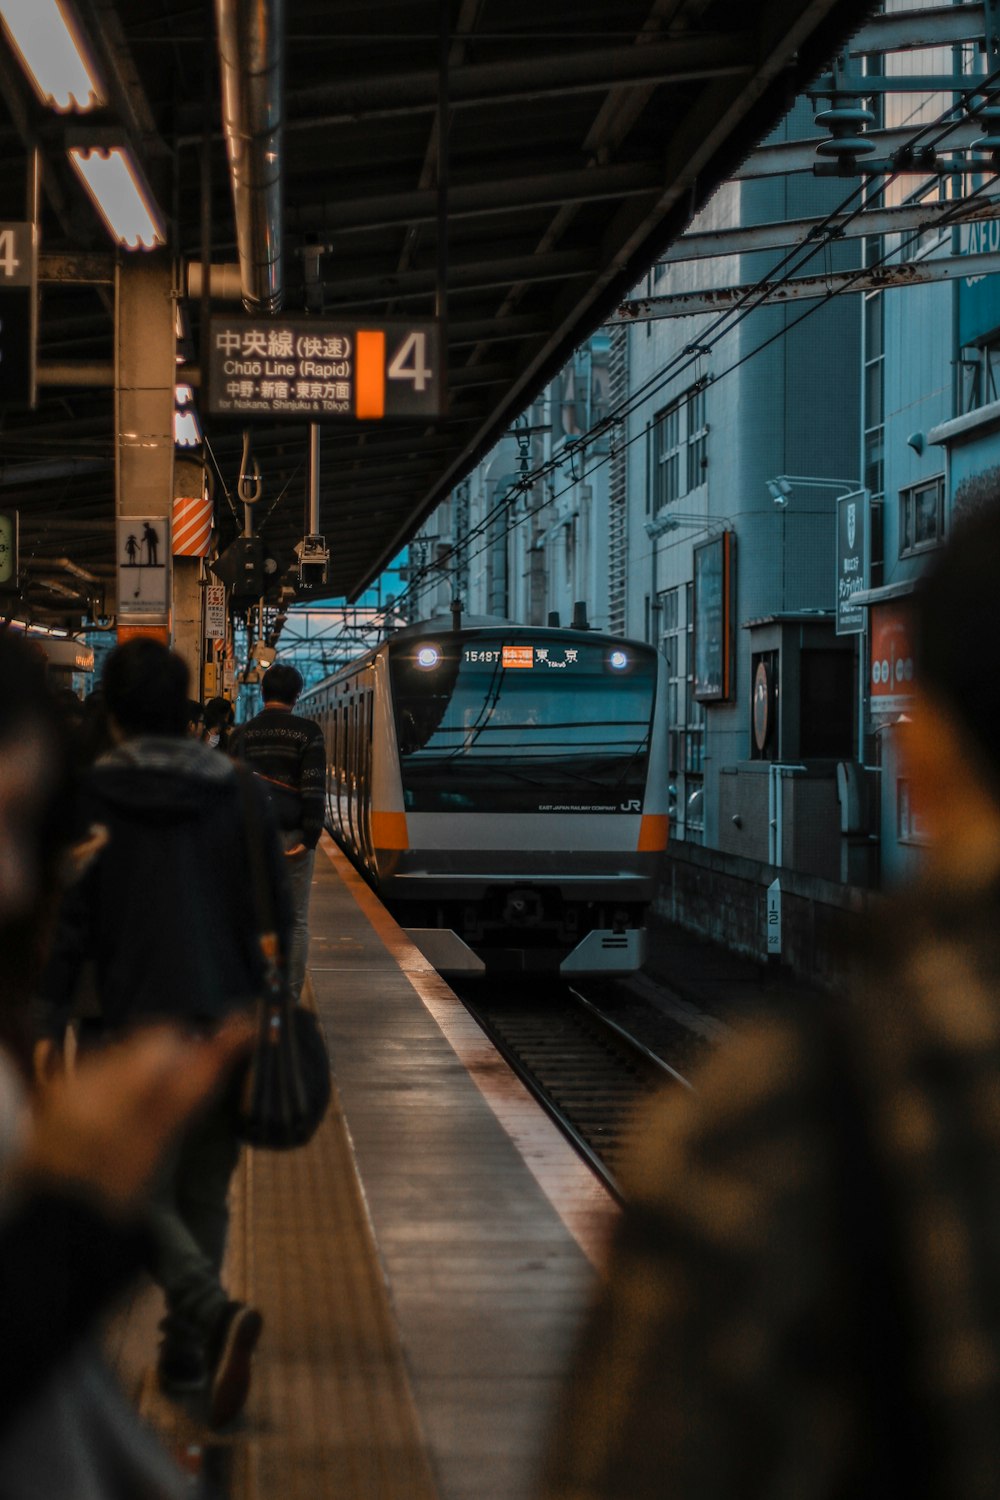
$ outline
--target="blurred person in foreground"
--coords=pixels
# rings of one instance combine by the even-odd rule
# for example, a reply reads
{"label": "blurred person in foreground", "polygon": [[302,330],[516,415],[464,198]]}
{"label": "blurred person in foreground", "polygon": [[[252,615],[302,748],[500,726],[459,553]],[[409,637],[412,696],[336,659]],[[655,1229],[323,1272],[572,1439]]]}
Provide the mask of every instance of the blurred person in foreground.
{"label": "blurred person in foreground", "polygon": [[[104,666],[103,687],[116,748],[100,759],[82,784],[80,823],[102,835],[88,866],[63,900],[42,982],[38,1050],[43,1070],[62,1042],[82,964],[92,960],[104,1026],[111,1037],[127,1034],[137,1023],[173,1021],[195,1035],[207,1035],[232,1014],[249,1014],[261,990],[263,973],[257,916],[248,869],[250,837],[262,837],[283,953],[287,951],[290,917],[282,855],[265,796],[250,778],[189,733],[188,671],[182,659],[154,640],[140,637],[116,648]],[[232,1419],[243,1406],[249,1389],[251,1361],[263,1324],[259,1311],[228,1297],[220,1279],[228,1224],[227,1194],[239,1154],[235,1096],[217,1096],[170,1153],[154,1190],[146,1221],[154,1246],[149,1268],[167,1300],[157,1371],[162,1389],[174,1395],[208,1388],[208,1420],[217,1427]],[[256,828],[246,825],[244,796],[257,806]]]}
{"label": "blurred person in foreground", "polygon": [[542,1485],[544,1500],[735,1500],[829,1500],[895,1495],[960,1500],[994,1496],[1000,1476],[1000,836],[1000,679],[984,655],[996,632],[1000,499],[960,521],[915,597],[918,686],[907,731],[908,775],[930,839],[923,876],[910,892],[878,907],[849,1003],[775,1014],[720,1046],[699,1076],[697,1096],[661,1098],[645,1120],[626,1182],[627,1201],[603,1285],[576,1359]]}
{"label": "blurred person in foreground", "polygon": [[47,1383],[64,1372],[99,1316],[140,1269],[146,1240],[141,1228],[141,1206],[159,1161],[174,1136],[207,1099],[248,1043],[247,1026],[239,1022],[204,1040],[185,1039],[176,1029],[150,1029],[59,1077],[32,1099],[30,1093],[31,1054],[28,1009],[65,852],[68,800],[67,753],[41,661],[10,631],[0,631],[0,940],[5,962],[0,980],[0,1350],[0,1477],[11,1480],[12,1437],[28,1413],[35,1422],[48,1411]]}

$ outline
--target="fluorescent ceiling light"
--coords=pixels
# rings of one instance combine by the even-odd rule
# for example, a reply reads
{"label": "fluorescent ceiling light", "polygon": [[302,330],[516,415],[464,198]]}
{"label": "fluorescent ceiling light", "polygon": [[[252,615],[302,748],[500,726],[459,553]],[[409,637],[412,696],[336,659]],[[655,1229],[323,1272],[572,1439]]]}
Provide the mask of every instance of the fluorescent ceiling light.
{"label": "fluorescent ceiling light", "polygon": [[116,146],[106,150],[72,147],[68,155],[113,236],[127,248],[150,248],[165,243],[166,235],[162,219],[130,151],[126,148]]}
{"label": "fluorescent ceiling light", "polygon": [[0,15],[12,44],[42,101],[60,111],[85,111],[107,102],[99,76],[75,17],[65,0],[0,0]]}

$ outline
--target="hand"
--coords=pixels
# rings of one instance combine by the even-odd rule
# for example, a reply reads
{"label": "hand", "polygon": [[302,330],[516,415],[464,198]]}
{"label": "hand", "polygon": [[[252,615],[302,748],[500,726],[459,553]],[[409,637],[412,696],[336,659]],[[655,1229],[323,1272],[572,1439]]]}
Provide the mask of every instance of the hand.
{"label": "hand", "polygon": [[292,858],[300,856],[307,852],[306,846],[302,841],[284,851],[286,858]]}
{"label": "hand", "polygon": [[52,1078],[39,1096],[26,1150],[19,1165],[20,1176],[38,1182],[70,1184],[96,1198],[104,1210],[120,1217],[134,1209],[152,1180],[170,1142],[212,1094],[236,1060],[248,1051],[256,1033],[251,1019],[232,1017],[209,1039],[191,1039],[174,1026],[153,1026],[122,1042],[85,1055],[72,1074],[62,1073]]}

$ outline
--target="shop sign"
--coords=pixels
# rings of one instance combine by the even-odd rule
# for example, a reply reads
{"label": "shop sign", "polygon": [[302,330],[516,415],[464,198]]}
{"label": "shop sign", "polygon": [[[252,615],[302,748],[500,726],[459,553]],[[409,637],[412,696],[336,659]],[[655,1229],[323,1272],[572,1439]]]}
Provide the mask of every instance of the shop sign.
{"label": "shop sign", "polygon": [[729,699],[732,689],[732,534],[727,531],[717,538],[694,549],[694,696],[700,701],[721,701]]}
{"label": "shop sign", "polygon": [[863,632],[865,625],[865,607],[854,602],[855,596],[867,587],[867,531],[868,509],[866,492],[860,491],[838,497],[836,507],[837,521],[836,568],[836,607],[835,630],[837,635],[858,634]]}
{"label": "shop sign", "polygon": [[903,600],[871,605],[870,705],[872,714],[899,714],[911,706],[914,689],[913,629],[909,608]]}

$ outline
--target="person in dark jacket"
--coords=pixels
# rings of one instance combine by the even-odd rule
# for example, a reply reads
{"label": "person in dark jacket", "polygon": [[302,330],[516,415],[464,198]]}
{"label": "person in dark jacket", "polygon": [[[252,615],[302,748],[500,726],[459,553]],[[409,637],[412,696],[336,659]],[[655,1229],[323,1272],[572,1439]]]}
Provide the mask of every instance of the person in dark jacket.
{"label": "person in dark jacket", "polygon": [[317,724],[293,713],[303,686],[301,674],[291,665],[276,662],[264,675],[261,686],[264,710],[234,732],[230,742],[231,755],[245,761],[269,792],[282,833],[292,893],[293,929],[288,971],[291,993],[298,998],[304,982],[308,949],[308,915],[316,846],[323,827],[326,780],[326,755],[322,732]]}
{"label": "person in dark jacket", "polygon": [[[188,734],[187,669],[182,660],[153,639],[137,638],[116,649],[106,664],[102,685],[118,746],[95,765],[82,787],[82,822],[100,837],[92,861],[63,901],[41,987],[41,1034],[56,1043],[63,1037],[81,965],[92,959],[105,1028],[114,1036],[146,1021],[179,1021],[195,1033],[208,1033],[230,1014],[249,1010],[260,990],[263,974],[253,893],[247,875],[249,837],[237,768]],[[167,1311],[159,1361],[160,1384],[171,1393],[196,1389],[210,1379],[210,1418],[217,1426],[237,1413],[247,1396],[251,1356],[262,1326],[259,1312],[228,1299],[219,1279],[227,1227],[227,1191],[239,1153],[231,1099],[222,1098],[199,1119],[169,1158],[148,1217],[155,1248],[150,1269],[165,1292]],[[290,912],[282,855],[266,799],[248,777],[247,790],[257,800],[283,952],[287,952]]]}

